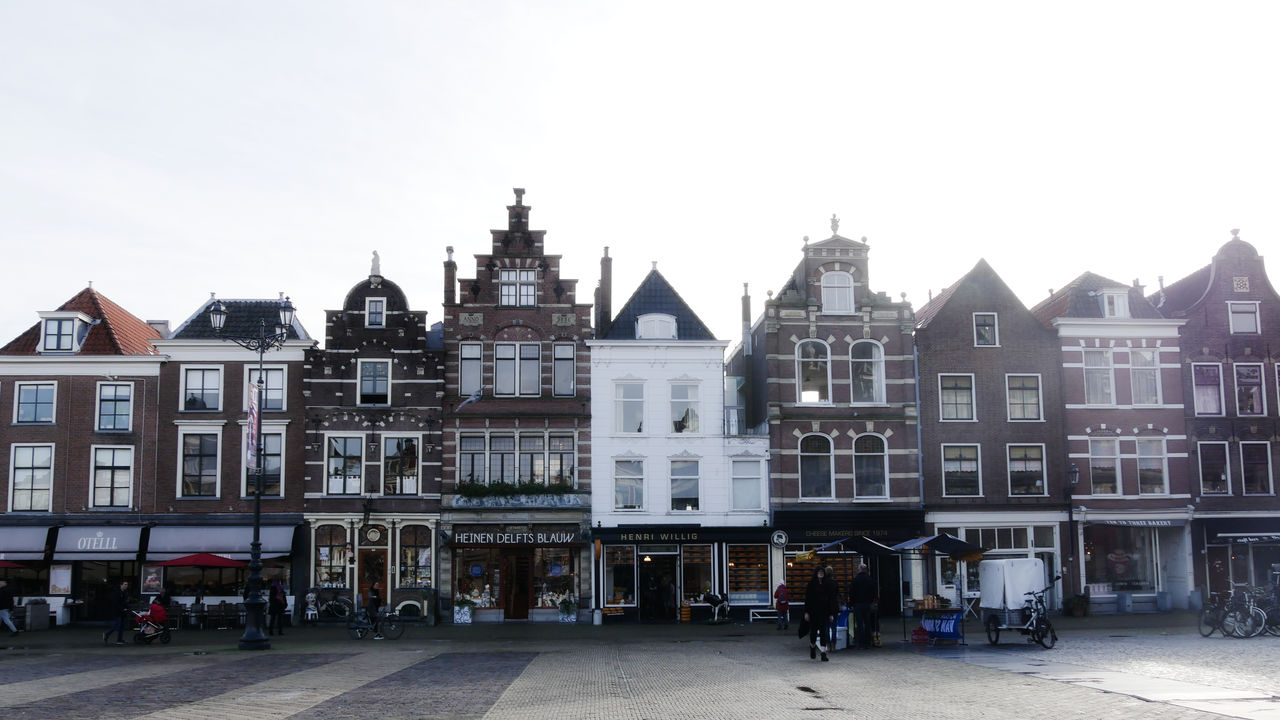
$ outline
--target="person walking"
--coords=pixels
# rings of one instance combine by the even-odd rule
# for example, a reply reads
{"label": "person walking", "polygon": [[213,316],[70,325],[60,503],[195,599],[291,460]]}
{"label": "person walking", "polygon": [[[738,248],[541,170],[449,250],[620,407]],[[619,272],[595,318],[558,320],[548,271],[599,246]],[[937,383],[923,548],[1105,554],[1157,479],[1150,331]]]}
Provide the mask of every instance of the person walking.
{"label": "person walking", "polygon": [[283,635],[283,618],[287,608],[287,596],[281,583],[278,579],[272,581],[268,601],[268,635]]}
{"label": "person walking", "polygon": [[14,600],[14,592],[8,585],[7,581],[0,579],[0,623],[9,628],[11,636],[17,636],[19,633],[12,620],[11,615],[15,605]]}
{"label": "person walking", "polygon": [[815,658],[820,652],[822,661],[828,661],[827,632],[826,628],[834,619],[836,600],[830,594],[829,586],[825,581],[825,568],[818,567],[806,587],[804,619],[809,623],[810,633],[810,658]]}
{"label": "person walking", "polygon": [[129,584],[128,580],[122,580],[114,593],[112,601],[112,609],[113,619],[111,625],[103,636],[103,644],[108,644],[110,636],[114,631],[117,635],[116,645],[125,645],[124,639],[125,617],[129,610]]}
{"label": "person walking", "polygon": [[775,602],[777,625],[777,630],[784,630],[789,628],[789,593],[785,581],[778,585],[773,595]]}
{"label": "person walking", "polygon": [[869,569],[867,565],[861,563],[851,584],[849,602],[854,616],[855,630],[855,638],[858,648],[869,649],[873,647],[871,629],[871,622],[872,609],[877,597],[877,589],[874,581],[869,574]]}
{"label": "person walking", "polygon": [[824,580],[828,593],[832,615],[827,628],[827,645],[830,650],[835,650],[835,644],[837,617],[840,611],[840,594],[833,566],[827,565],[824,570],[825,575]]}
{"label": "person walking", "polygon": [[368,592],[368,598],[367,611],[369,619],[375,628],[374,640],[382,640],[384,637],[378,628],[379,618],[383,601],[381,591],[380,582],[375,581],[371,586]]}

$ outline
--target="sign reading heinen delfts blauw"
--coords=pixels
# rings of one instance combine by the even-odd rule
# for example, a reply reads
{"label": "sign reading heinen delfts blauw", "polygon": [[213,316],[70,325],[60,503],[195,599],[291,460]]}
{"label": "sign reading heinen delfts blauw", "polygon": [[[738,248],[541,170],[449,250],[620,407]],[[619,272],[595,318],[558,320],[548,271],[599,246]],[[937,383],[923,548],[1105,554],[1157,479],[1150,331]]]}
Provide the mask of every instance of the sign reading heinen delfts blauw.
{"label": "sign reading heinen delfts blauw", "polygon": [[453,535],[453,543],[457,545],[567,545],[581,542],[580,532],[576,526],[522,528],[518,531],[491,527],[479,527],[472,529],[464,529],[458,525]]}

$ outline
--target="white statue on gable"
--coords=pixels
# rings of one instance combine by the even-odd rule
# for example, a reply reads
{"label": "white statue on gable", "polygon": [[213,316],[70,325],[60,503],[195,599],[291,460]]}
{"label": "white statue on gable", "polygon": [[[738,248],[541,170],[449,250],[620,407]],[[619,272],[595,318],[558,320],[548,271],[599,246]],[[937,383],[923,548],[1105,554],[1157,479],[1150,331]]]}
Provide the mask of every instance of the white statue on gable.
{"label": "white statue on gable", "polygon": [[372,252],[372,257],[371,276],[381,276],[380,267],[380,258],[378,253],[376,250]]}

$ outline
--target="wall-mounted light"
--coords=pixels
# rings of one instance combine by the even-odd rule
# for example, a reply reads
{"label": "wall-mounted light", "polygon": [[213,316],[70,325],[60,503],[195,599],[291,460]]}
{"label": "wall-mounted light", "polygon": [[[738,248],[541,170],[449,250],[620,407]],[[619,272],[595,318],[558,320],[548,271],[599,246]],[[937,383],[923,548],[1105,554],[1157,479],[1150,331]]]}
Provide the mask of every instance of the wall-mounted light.
{"label": "wall-mounted light", "polygon": [[650,556],[649,555],[645,555],[643,559],[643,562],[651,562],[652,560]]}

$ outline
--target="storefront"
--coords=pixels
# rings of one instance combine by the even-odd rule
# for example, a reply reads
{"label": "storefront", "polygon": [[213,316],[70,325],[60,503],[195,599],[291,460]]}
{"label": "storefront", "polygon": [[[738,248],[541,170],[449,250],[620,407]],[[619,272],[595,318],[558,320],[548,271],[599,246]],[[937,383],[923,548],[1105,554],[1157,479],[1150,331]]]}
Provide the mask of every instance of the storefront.
{"label": "storefront", "polygon": [[1193,536],[1201,551],[1198,555],[1202,561],[1196,569],[1198,587],[1207,587],[1208,592],[1230,592],[1234,584],[1264,585],[1280,582],[1280,540],[1280,517],[1241,517],[1237,516],[1229,518],[1207,518],[1194,521]]}
{"label": "storefront", "polygon": [[49,585],[49,567],[46,561],[46,550],[49,540],[50,530],[49,526],[0,526],[0,559],[17,563],[20,567],[0,568],[0,579],[6,580],[15,597],[22,598],[46,596],[51,593]]}
{"label": "storefront", "polygon": [[1090,510],[1082,522],[1084,584],[1090,596],[1092,612],[1153,612],[1187,607],[1191,588],[1190,545],[1185,517],[1139,517],[1111,516]]}
{"label": "storefront", "polygon": [[705,600],[708,593],[728,598],[732,613],[744,615],[750,607],[768,607],[771,602],[773,582],[770,566],[769,528],[706,528],[694,526],[646,526],[631,528],[594,528],[591,533],[599,549],[596,559],[597,591],[606,620],[653,622],[699,621],[711,617],[711,605]]}
{"label": "storefront", "polygon": [[578,524],[531,523],[527,524],[453,524],[450,538],[451,596],[455,603],[462,597],[474,604],[473,617],[476,622],[499,622],[507,620],[558,621],[562,602],[576,618],[584,592],[580,560],[585,544]]}
{"label": "storefront", "polygon": [[[242,561],[250,561],[253,527],[245,525],[171,525],[151,527],[148,535],[139,593],[145,595],[167,590],[175,601],[185,605],[199,600],[206,604],[224,601],[233,604],[241,601],[248,572],[247,568],[212,568],[195,565],[164,567],[154,564],[200,553],[206,553]],[[260,556],[263,563],[261,574],[266,585],[278,580],[287,588],[291,588],[294,541],[296,522],[286,525],[263,525],[260,529]]]}
{"label": "storefront", "polygon": [[[114,593],[122,581],[129,581],[135,594],[140,579],[139,553],[143,526],[102,525],[98,526],[69,526],[59,528],[49,573],[50,581],[50,595],[66,595],[83,601],[80,620],[109,620],[112,616],[111,606]],[[57,610],[51,602],[51,609]]]}
{"label": "storefront", "polygon": [[437,530],[437,517],[397,515],[393,517],[334,516],[310,518],[311,586],[322,601],[335,596],[367,600],[369,590],[375,582],[380,584],[385,602],[405,617],[420,617],[427,611],[432,587]]}
{"label": "storefront", "polygon": [[[959,512],[930,518],[937,534],[945,533],[985,549],[982,560],[994,559],[1039,558],[1045,570],[1044,586],[1050,585],[1050,580],[1059,573],[1066,574],[1066,553],[1060,550],[1070,540],[1059,537],[1058,513],[1044,512],[1021,514],[993,520],[988,512],[985,517],[967,517]],[[981,591],[978,568],[981,561],[965,562],[938,553],[933,559],[937,594],[952,602],[953,606],[963,602],[966,607],[975,607]],[[1061,607],[1057,589],[1063,585],[1055,585],[1045,597],[1051,608]]]}

